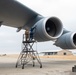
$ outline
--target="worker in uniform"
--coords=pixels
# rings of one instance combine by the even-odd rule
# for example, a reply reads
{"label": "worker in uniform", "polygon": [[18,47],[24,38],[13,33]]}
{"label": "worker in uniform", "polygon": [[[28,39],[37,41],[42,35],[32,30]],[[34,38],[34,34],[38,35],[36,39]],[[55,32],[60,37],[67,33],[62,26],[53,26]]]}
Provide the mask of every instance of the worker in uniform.
{"label": "worker in uniform", "polygon": [[29,39],[29,35],[30,35],[29,29],[26,29],[25,33],[26,41],[30,40]]}
{"label": "worker in uniform", "polygon": [[31,28],[30,31],[30,40],[33,40],[34,30],[36,27],[37,26],[35,26]]}

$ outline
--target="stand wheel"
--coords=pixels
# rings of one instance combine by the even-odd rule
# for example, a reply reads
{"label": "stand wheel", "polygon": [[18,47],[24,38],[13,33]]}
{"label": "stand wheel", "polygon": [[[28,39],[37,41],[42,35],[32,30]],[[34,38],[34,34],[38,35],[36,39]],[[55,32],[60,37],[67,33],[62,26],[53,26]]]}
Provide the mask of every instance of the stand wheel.
{"label": "stand wheel", "polygon": [[22,66],[22,69],[24,69],[24,63]]}
{"label": "stand wheel", "polygon": [[42,68],[42,65],[40,65],[40,68]]}
{"label": "stand wheel", "polygon": [[17,63],[15,67],[17,68]]}
{"label": "stand wheel", "polygon": [[33,67],[35,67],[35,65],[33,63]]}
{"label": "stand wheel", "polygon": [[33,67],[35,67],[35,62],[33,62]]}

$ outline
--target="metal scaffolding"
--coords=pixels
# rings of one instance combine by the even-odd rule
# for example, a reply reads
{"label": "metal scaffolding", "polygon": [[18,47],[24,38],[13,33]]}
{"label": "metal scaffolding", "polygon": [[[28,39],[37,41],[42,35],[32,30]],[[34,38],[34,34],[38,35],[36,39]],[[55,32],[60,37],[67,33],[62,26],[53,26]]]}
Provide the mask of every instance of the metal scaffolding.
{"label": "metal scaffolding", "polygon": [[23,34],[22,48],[22,50],[19,56],[16,64],[16,69],[19,65],[20,67],[21,65],[23,70],[25,65],[27,65],[31,60],[33,64],[33,68],[35,65],[35,60],[38,60],[36,61],[40,64],[40,68],[42,68],[42,64],[40,58],[39,59],[39,55],[36,49],[35,51],[33,48],[34,43],[37,43],[35,42],[37,41],[33,40],[28,39],[26,42],[25,34]]}

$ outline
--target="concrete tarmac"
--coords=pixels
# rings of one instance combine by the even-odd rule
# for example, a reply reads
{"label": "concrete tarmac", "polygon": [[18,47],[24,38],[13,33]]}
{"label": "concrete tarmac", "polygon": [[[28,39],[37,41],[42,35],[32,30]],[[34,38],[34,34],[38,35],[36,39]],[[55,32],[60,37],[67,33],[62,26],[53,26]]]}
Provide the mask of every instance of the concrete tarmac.
{"label": "concrete tarmac", "polygon": [[68,60],[58,59],[60,60],[56,59],[46,58],[41,58],[41,59],[43,66],[41,69],[39,65],[36,61],[36,66],[34,67],[32,67],[32,63],[29,63],[27,66],[26,64],[24,69],[21,68],[23,67],[19,66],[18,68],[15,68],[16,63],[17,59],[17,57],[13,57],[9,55],[10,56],[6,55],[8,56],[0,56],[0,75],[76,75],[76,72],[72,72],[72,68],[75,64],[76,66],[76,60]]}

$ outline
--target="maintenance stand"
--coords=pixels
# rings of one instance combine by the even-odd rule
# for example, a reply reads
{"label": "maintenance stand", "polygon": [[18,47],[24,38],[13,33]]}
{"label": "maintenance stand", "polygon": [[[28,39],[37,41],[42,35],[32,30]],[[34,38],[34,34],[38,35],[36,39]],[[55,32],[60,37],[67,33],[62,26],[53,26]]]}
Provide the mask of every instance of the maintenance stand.
{"label": "maintenance stand", "polygon": [[27,42],[25,37],[27,36],[24,34],[23,33],[23,38],[22,45],[23,47],[21,52],[19,56],[16,64],[16,69],[19,65],[20,67],[21,65],[23,70],[25,65],[27,65],[31,60],[33,64],[33,68],[35,65],[35,60],[37,60],[40,65],[40,68],[42,68],[42,64],[40,58],[39,59],[39,55],[36,49],[35,51],[33,48],[34,43],[37,43],[35,42],[37,41],[33,40],[28,39]]}

